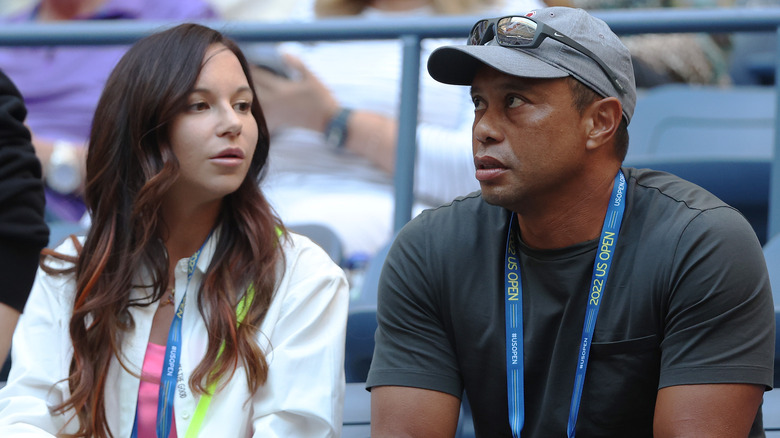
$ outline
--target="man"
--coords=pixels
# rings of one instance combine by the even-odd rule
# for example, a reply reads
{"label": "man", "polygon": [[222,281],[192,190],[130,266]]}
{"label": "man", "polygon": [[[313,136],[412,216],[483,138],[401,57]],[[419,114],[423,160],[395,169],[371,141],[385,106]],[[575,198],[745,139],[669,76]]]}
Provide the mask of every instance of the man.
{"label": "man", "polygon": [[[29,295],[38,265],[40,251],[47,244],[49,231],[44,221],[44,190],[41,178],[41,166],[30,141],[30,133],[24,124],[26,109],[19,91],[4,73],[0,70],[0,282],[3,286],[0,290],[0,365],[5,364],[16,323]],[[0,375],[0,380],[4,380],[8,372],[4,369]]]}
{"label": "man", "polygon": [[477,437],[611,436],[616,437],[671,436],[746,437],[757,415],[763,392],[772,386],[774,329],[772,297],[760,244],[747,221],[739,213],[699,187],[665,173],[620,167],[628,144],[627,128],[637,99],[629,52],[604,22],[574,8],[548,8],[515,17],[477,22],[467,46],[448,46],[433,52],[427,65],[431,76],[444,83],[470,85],[475,111],[472,140],[476,175],[482,190],[420,215],[400,232],[386,260],[379,288],[377,344],[367,386],[372,390],[372,436],[453,437],[462,393],[469,396]]}

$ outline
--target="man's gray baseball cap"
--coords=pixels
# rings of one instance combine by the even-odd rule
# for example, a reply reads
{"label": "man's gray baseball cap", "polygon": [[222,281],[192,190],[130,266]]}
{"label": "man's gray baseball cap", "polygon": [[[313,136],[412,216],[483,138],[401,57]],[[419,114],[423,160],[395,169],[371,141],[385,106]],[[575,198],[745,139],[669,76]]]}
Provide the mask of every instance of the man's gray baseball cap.
{"label": "man's gray baseball cap", "polygon": [[630,121],[636,102],[636,87],[630,52],[605,22],[580,9],[564,7],[550,7],[521,14],[548,25],[579,43],[592,52],[613,70],[625,92],[620,93],[607,75],[593,59],[577,50],[548,37],[536,48],[512,48],[500,46],[494,38],[484,45],[468,45],[446,46],[436,49],[429,57],[427,67],[430,75],[439,82],[457,85],[470,85],[477,71],[483,64],[510,75],[533,78],[557,78],[572,76],[604,97],[616,97],[621,103],[626,122]]}

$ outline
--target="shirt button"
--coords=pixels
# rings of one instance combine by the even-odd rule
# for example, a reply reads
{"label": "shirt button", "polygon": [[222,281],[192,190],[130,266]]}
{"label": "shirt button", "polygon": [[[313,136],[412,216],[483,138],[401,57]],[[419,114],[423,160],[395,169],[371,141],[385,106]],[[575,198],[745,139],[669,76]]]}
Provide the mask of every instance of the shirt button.
{"label": "shirt button", "polygon": [[184,412],[183,414],[182,412],[182,418],[186,420],[190,418],[190,414],[188,412]]}

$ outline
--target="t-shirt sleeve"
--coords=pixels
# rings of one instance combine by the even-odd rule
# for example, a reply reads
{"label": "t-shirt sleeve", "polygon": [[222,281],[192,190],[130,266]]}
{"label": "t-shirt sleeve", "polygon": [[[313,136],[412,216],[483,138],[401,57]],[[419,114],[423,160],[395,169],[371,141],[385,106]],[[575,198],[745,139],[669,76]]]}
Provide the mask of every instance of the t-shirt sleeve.
{"label": "t-shirt sleeve", "polygon": [[376,386],[406,386],[441,391],[461,398],[462,382],[452,342],[445,329],[441,302],[446,292],[441,290],[439,278],[443,274],[439,262],[442,253],[426,237],[432,233],[425,233],[425,214],[408,223],[398,235],[387,256],[379,282],[378,297],[376,344],[367,383],[369,389]]}
{"label": "t-shirt sleeve", "polygon": [[726,206],[702,211],[688,225],[682,234],[672,262],[670,292],[661,305],[669,308],[662,322],[664,336],[661,346],[662,359],[659,388],[681,384],[736,383],[762,384],[771,389],[773,376],[774,338],[774,309],[766,265],[760,245],[750,225],[737,211]]}

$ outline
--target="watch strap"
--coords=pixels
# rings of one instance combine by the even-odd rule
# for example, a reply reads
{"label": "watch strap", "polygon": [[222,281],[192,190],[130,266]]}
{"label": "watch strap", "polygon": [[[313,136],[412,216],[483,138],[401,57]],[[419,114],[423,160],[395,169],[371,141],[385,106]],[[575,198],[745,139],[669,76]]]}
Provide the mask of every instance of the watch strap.
{"label": "watch strap", "polygon": [[328,124],[324,133],[326,142],[337,149],[343,149],[346,143],[348,131],[348,121],[351,114],[352,110],[348,108],[341,108]]}

